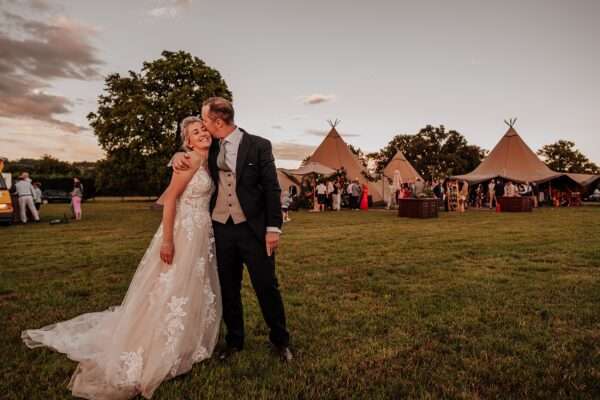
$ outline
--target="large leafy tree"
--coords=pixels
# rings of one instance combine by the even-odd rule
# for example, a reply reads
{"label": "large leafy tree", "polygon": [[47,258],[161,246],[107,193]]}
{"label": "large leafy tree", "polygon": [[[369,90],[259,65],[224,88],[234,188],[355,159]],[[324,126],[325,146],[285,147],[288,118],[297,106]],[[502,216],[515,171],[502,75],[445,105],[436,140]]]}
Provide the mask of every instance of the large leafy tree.
{"label": "large leafy tree", "polygon": [[157,194],[167,182],[169,172],[166,165],[171,156],[180,147],[179,122],[185,117],[199,114],[202,102],[211,96],[220,96],[231,100],[232,94],[218,71],[208,66],[201,60],[184,51],[175,52],[163,51],[161,58],[150,62],[145,62],[140,72],[129,71],[124,77],[117,73],[107,76],[105,83],[105,91],[98,99],[99,106],[97,112],[89,113],[88,118],[101,146],[106,152],[106,159],[99,164],[98,185],[101,191],[120,193],[128,187],[127,194]]}
{"label": "large leafy tree", "polygon": [[398,150],[402,151],[406,158],[425,179],[438,179],[452,175],[468,173],[477,167],[485,155],[485,151],[474,145],[469,145],[465,137],[455,130],[447,131],[443,125],[436,127],[428,125],[415,134],[403,134],[397,135],[382,149],[378,152],[367,155],[376,162],[376,172],[380,174]]}
{"label": "large leafy tree", "polygon": [[588,158],[575,148],[575,143],[567,140],[560,140],[552,144],[545,145],[536,153],[541,156],[542,156],[548,167],[557,172],[585,173],[600,174],[600,168],[595,163],[591,162]]}

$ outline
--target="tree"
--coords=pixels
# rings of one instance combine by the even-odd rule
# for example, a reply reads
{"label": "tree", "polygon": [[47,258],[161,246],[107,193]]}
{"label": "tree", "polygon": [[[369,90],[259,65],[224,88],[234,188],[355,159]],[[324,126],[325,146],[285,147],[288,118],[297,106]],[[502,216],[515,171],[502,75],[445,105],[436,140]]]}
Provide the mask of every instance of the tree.
{"label": "tree", "polygon": [[[163,51],[161,58],[150,62],[144,62],[140,73],[131,71],[124,77],[117,73],[107,76],[105,83],[105,93],[98,97],[98,111],[87,116],[101,147],[106,151],[106,159],[99,165],[98,184],[101,191],[109,187],[119,191],[118,186],[125,185],[130,189],[135,187],[138,194],[158,194],[167,183],[169,172],[166,165],[173,154],[181,145],[179,122],[187,116],[199,114],[202,102],[211,96],[220,96],[231,100],[232,95],[219,72],[209,67],[201,60],[184,51],[175,52]],[[128,173],[137,184],[130,186],[132,182],[119,175]]]}
{"label": "tree", "polygon": [[469,145],[466,139],[458,132],[454,130],[447,131],[443,125],[436,127],[428,125],[416,134],[403,134],[397,135],[382,149],[378,152],[367,155],[376,162],[375,172],[380,174],[398,150],[402,151],[406,158],[425,179],[439,179],[447,176],[468,173],[477,167],[485,155],[485,151],[474,145]]}
{"label": "tree", "polygon": [[559,172],[584,173],[596,174],[600,173],[600,168],[596,164],[592,162],[578,150],[575,147],[575,142],[564,140],[560,140],[552,144],[545,145],[536,153],[541,156],[550,169]]}
{"label": "tree", "polygon": [[75,162],[71,163],[63,161],[46,154],[39,159],[27,159],[23,158],[15,161],[7,161],[5,165],[5,172],[10,172],[17,175],[23,172],[27,172],[38,179],[42,177],[47,178],[71,178],[76,176],[81,177],[85,176],[89,178],[94,174],[95,163],[89,162]]}

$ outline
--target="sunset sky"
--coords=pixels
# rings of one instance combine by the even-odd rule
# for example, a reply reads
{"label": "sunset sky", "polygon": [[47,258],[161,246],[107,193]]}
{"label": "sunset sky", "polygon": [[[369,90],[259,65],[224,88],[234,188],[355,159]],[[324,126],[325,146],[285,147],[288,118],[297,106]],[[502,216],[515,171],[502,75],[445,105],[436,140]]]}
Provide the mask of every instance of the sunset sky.
{"label": "sunset sky", "polygon": [[96,98],[102,93],[104,76],[114,72],[140,71],[143,61],[157,59],[163,50],[186,50],[220,71],[233,93],[238,125],[272,140],[279,165],[292,167],[313,150],[328,130],[327,119],[341,119],[338,129],[349,143],[368,151],[379,150],[397,133],[414,133],[427,124],[442,125],[465,134],[469,142],[490,150],[507,129],[502,120],[518,116],[517,130],[534,150],[560,139],[570,139],[593,161],[600,164],[600,135],[597,131],[600,100],[600,0],[556,1],[552,0],[488,1],[443,0],[354,2],[341,0],[269,1],[142,0],[120,1],[0,0],[0,155],[12,159],[41,156],[44,152],[64,160],[95,160],[104,156],[84,116],[96,109]]}

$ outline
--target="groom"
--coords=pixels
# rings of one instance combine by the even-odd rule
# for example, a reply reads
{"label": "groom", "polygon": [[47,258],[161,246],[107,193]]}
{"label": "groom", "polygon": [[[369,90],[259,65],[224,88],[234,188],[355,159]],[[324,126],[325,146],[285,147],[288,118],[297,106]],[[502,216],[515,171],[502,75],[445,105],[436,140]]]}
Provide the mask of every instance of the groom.
{"label": "groom", "polygon": [[[211,176],[217,188],[211,199],[210,207],[215,237],[219,278],[221,287],[224,320],[227,330],[226,339],[227,347],[218,357],[225,359],[244,348],[244,326],[241,290],[243,263],[247,267],[263,316],[270,330],[269,338],[282,359],[287,363],[293,359],[289,346],[289,334],[286,328],[285,312],[275,272],[275,251],[278,245],[282,222],[279,185],[270,141],[250,134],[234,124],[234,109],[230,101],[214,96],[203,103],[201,112],[204,125],[214,138],[209,154],[208,164]],[[173,160],[174,170],[184,170],[190,167],[186,154],[177,154]]]}

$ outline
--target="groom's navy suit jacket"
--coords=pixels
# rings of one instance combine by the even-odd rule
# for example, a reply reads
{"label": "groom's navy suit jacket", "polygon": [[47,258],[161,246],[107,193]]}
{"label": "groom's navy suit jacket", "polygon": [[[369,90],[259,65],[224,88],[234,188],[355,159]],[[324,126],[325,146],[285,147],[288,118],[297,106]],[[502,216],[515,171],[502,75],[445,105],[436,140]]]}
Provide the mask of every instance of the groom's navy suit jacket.
{"label": "groom's navy suit jacket", "polygon": [[[252,135],[240,128],[243,133],[237,154],[236,169],[236,193],[242,209],[249,225],[252,230],[258,237],[260,241],[265,242],[266,227],[273,227],[282,228],[282,218],[280,198],[281,190],[278,180],[271,144],[268,140],[258,136]],[[211,197],[210,209],[212,213],[216,203],[218,194],[219,171],[217,164],[217,156],[219,152],[219,144],[218,140],[213,140],[209,155],[209,167],[212,178],[217,188]]]}

